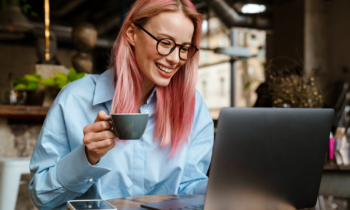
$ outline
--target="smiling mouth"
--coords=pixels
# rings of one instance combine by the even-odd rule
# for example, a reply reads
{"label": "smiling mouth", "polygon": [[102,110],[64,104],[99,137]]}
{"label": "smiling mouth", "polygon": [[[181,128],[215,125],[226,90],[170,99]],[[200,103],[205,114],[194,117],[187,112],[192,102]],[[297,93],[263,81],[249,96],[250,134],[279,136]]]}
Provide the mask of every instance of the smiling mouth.
{"label": "smiling mouth", "polygon": [[161,64],[156,63],[155,65],[161,70],[167,73],[170,73],[174,70],[170,69],[169,69],[165,67],[160,65]]}

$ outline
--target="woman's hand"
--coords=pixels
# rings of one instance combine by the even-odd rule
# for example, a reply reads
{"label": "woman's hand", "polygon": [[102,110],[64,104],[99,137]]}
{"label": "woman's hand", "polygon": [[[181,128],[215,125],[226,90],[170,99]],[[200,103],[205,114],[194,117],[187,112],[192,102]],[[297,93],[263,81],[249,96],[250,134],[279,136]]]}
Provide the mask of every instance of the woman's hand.
{"label": "woman's hand", "polygon": [[104,131],[107,129],[111,129],[111,124],[107,121],[103,121],[110,118],[104,111],[100,111],[97,116],[95,122],[86,126],[83,130],[84,134],[83,142],[86,146],[85,151],[86,149],[86,155],[89,162],[92,165],[96,164],[100,159],[102,157],[111,149],[116,145],[114,139],[118,137],[113,133],[109,131]]}

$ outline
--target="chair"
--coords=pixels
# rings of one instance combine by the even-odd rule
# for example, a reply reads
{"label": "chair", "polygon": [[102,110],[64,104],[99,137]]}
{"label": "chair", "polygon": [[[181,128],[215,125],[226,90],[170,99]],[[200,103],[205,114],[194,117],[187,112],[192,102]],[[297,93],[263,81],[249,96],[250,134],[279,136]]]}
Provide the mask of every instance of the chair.
{"label": "chair", "polygon": [[29,156],[24,158],[0,158],[0,210],[14,210],[16,205],[16,201],[17,199],[21,176],[23,174],[30,174],[29,166],[30,160]]}

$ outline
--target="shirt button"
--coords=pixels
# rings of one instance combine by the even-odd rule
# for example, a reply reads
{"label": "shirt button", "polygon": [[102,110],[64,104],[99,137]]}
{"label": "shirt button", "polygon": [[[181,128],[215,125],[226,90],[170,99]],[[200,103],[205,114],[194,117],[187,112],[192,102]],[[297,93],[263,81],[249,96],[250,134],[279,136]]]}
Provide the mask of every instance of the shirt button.
{"label": "shirt button", "polygon": [[148,110],[146,110],[145,113],[148,113]]}
{"label": "shirt button", "polygon": [[92,181],[93,183],[93,179],[91,178],[87,181],[91,183]]}

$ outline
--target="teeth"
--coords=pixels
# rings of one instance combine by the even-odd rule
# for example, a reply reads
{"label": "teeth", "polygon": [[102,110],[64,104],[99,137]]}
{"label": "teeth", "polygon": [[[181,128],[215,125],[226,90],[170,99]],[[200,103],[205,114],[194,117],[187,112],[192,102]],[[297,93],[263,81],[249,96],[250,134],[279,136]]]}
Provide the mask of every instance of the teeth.
{"label": "teeth", "polygon": [[172,70],[164,67],[160,65],[156,64],[157,67],[162,70],[168,73],[172,72]]}

